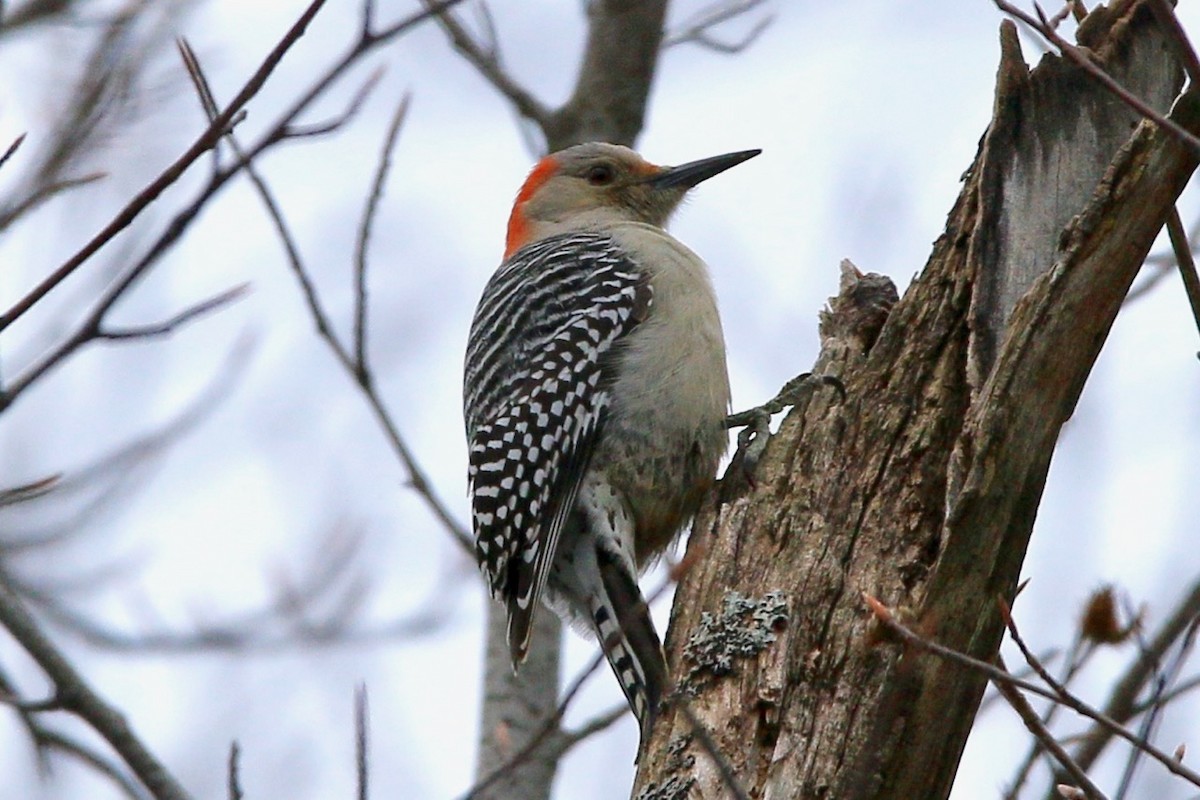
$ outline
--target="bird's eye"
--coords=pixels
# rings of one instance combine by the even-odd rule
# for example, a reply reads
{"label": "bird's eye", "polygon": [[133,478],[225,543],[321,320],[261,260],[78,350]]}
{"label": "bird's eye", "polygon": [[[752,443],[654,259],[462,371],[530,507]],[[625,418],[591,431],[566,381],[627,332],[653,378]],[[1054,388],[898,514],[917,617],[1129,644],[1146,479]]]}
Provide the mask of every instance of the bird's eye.
{"label": "bird's eye", "polygon": [[598,186],[608,185],[613,182],[615,176],[615,172],[612,166],[607,164],[598,164],[589,168],[586,174],[586,179],[591,185]]}

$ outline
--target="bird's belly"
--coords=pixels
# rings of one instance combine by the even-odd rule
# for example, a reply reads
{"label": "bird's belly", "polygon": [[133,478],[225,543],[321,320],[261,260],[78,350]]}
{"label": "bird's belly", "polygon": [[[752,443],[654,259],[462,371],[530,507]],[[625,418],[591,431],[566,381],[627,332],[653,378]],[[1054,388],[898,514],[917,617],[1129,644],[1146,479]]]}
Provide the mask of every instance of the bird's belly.
{"label": "bird's belly", "polygon": [[601,471],[626,502],[635,520],[635,559],[640,568],[673,541],[697,510],[703,497],[713,483],[718,462],[725,447],[726,438],[723,430],[680,430],[664,433],[646,425],[647,419],[609,419],[606,426],[604,442],[593,455],[590,470]]}

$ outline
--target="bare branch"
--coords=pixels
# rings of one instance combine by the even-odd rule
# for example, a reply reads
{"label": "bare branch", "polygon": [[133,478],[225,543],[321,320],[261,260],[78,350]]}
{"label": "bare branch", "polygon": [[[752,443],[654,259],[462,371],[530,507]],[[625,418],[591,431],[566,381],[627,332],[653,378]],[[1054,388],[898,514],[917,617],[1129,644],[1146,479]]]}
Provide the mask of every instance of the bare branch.
{"label": "bare branch", "polygon": [[[1123,739],[1140,748],[1170,771],[1195,785],[1200,787],[1200,774],[1182,764],[1150,743],[1140,738],[1106,715],[1088,705],[1060,686],[1056,689],[1048,689],[1016,677],[996,666],[943,646],[918,634],[898,620],[890,610],[874,597],[864,593],[863,598],[873,614],[886,630],[900,638],[903,642],[980,673],[994,682],[999,681],[1064,705],[1083,716],[1095,721],[1109,733]],[[1083,766],[1083,760],[1077,757],[1076,762]]]}
{"label": "bare branch", "polygon": [[723,41],[713,36],[712,30],[731,20],[743,15],[764,4],[767,0],[722,0],[700,11],[683,23],[679,30],[665,37],[661,46],[664,50],[683,44],[695,44],[722,54],[737,54],[751,46],[774,20],[774,15],[769,13],[754,22],[750,30],[741,37],[732,41]]}
{"label": "bare branch", "polygon": [[[1197,616],[1188,627],[1179,646],[1169,664],[1156,676],[1154,690],[1149,702],[1148,711],[1142,720],[1138,733],[1143,739],[1150,740],[1165,706],[1164,698],[1170,686],[1175,683],[1195,643],[1197,630],[1200,625],[1200,616]],[[1119,800],[1126,795],[1143,754],[1142,750],[1134,749],[1129,756],[1115,797]]]}
{"label": "bare branch", "polygon": [[599,714],[579,727],[569,731],[560,731],[553,741],[551,746],[554,757],[559,758],[575,746],[589,738],[606,730],[619,720],[627,716],[629,712],[627,703],[622,702]]}
{"label": "bare branch", "polygon": [[[519,114],[543,127],[550,115],[550,111],[505,71],[499,59],[498,50],[485,51],[449,10],[444,10],[436,14],[438,22],[454,46],[498,92],[510,101]],[[421,0],[427,9],[434,9],[433,0]]]}
{"label": "bare branch", "polygon": [[365,684],[360,684],[355,690],[355,727],[356,783],[358,800],[369,800],[369,719],[367,690]]}
{"label": "bare branch", "polygon": [[[268,186],[231,134],[230,142],[259,194],[284,245],[289,264],[300,285],[320,336],[328,343],[338,361],[353,377],[366,396],[389,441],[409,475],[409,484],[423,498],[438,520],[467,552],[472,552],[472,540],[434,493],[426,475],[411,452],[372,384],[365,357],[366,271],[366,249],[369,242],[370,226],[380,197],[393,149],[408,108],[407,95],[394,114],[359,234],[356,268],[355,357],[340,343],[304,265],[298,248],[278,204]],[[194,67],[200,75],[199,83],[205,84],[198,62],[193,58]],[[368,82],[359,93],[364,98],[372,83]],[[428,14],[437,13],[437,9],[431,9]]]}
{"label": "bare branch", "polygon": [[107,177],[107,173],[97,172],[74,178],[53,181],[40,185],[32,192],[15,203],[0,210],[0,231],[9,227],[16,221],[23,216],[34,211],[43,204],[63,192],[92,183]]}
{"label": "bare branch", "polygon": [[[1104,795],[1087,776],[1085,771],[1070,756],[1050,733],[1026,700],[1014,686],[1000,681],[992,681],[997,689],[1019,715],[1026,726],[1044,748],[1051,753],[1090,800],[1104,800]],[[1029,667],[1049,685],[1057,691],[1061,691],[1061,685],[1052,677],[1047,669],[1028,648],[1020,635],[1007,603],[999,596],[997,604],[1012,639],[1018,646]],[[1002,659],[997,656],[999,666],[1007,672]]]}
{"label": "bare branch", "polygon": [[[228,140],[261,199],[284,247],[288,263],[300,286],[319,335],[325,340],[344,369],[353,376],[383,428],[390,444],[408,473],[410,486],[420,495],[442,525],[468,553],[474,551],[471,538],[433,491],[425,473],[416,460],[387,409],[373,387],[362,350],[364,346],[359,337],[365,338],[365,331],[360,333],[358,315],[365,314],[365,250],[368,243],[370,217],[374,214],[373,205],[379,200],[374,194],[368,205],[359,238],[361,274],[355,275],[360,293],[355,300],[363,307],[356,306],[356,351],[359,357],[355,359],[339,340],[304,264],[298,247],[277,201],[265,180],[253,165],[254,150],[247,154],[231,133]],[[376,176],[377,187],[373,192],[381,193],[390,151],[396,141],[407,107],[407,100],[401,104],[393,118],[381,163]],[[198,61],[192,55],[190,69],[195,69],[197,86],[207,86]],[[275,132],[267,136],[266,141],[278,141]],[[276,132],[287,126],[286,122],[276,126]],[[436,11],[427,11],[428,16]]]}
{"label": "bare branch", "polygon": [[[256,95],[287,52],[303,35],[308,25],[327,0],[313,0],[301,16],[270,52],[258,69],[230,104],[181,156],[140,192],[99,232],[80,250],[10,308],[0,319],[0,332],[5,329],[57,286],[128,225],[168,187],[176,181],[199,157],[212,148],[220,137],[224,135],[235,115]],[[141,274],[139,269],[117,284],[122,292]]]}
{"label": "bare branch", "polygon": [[239,767],[240,751],[240,747],[235,739],[231,744],[227,764],[227,782],[228,800],[243,800],[244,795],[240,783]]}
{"label": "bare branch", "polygon": [[0,508],[26,501],[43,496],[54,488],[61,478],[61,474],[55,474],[27,484],[0,490]]}
{"label": "bare branch", "polygon": [[642,130],[649,91],[660,55],[667,0],[644,0],[638,3],[629,3],[622,0],[596,0],[587,5],[589,31],[577,82],[567,103],[555,111],[541,127],[551,151],[582,141],[599,140],[631,145]]}
{"label": "bare branch", "polygon": [[218,652],[244,652],[269,653],[293,651],[297,648],[339,647],[408,640],[443,629],[450,613],[447,595],[453,585],[453,575],[437,582],[438,588],[414,610],[393,620],[360,627],[346,625],[347,610],[357,608],[363,583],[350,576],[355,554],[360,551],[358,537],[334,535],[315,544],[310,567],[297,577],[290,578],[280,570],[274,581],[275,593],[262,607],[232,615],[219,621],[198,620],[194,629],[185,631],[162,626],[136,632],[116,629],[72,608],[57,592],[40,583],[33,585],[12,574],[6,578],[10,587],[45,618],[90,645],[114,651],[176,655]]}
{"label": "bare branch", "polygon": [[1193,691],[1200,686],[1200,676],[1194,676],[1182,682],[1162,693],[1137,704],[1133,708],[1133,714],[1140,714],[1151,708],[1154,704],[1168,705],[1183,695]]}
{"label": "bare branch", "polygon": [[[176,214],[164,231],[144,255],[110,286],[86,318],[65,341],[20,374],[7,391],[0,391],[0,412],[13,403],[18,396],[80,348],[92,341],[103,317],[122,295],[143,276],[145,272],[178,242],[202,209],[232,177],[241,172],[245,163],[284,139],[289,125],[336,81],[349,66],[376,47],[428,19],[438,11],[456,4],[460,0],[445,0],[433,9],[415,13],[400,21],[360,39],[309,88],[247,153],[247,158],[214,174],[192,202]],[[239,95],[239,100],[220,117],[231,121],[236,118],[233,108],[257,90],[269,69],[282,55],[278,46],[264,66]],[[60,268],[54,276],[17,303],[13,310],[23,313],[72,270]],[[215,145],[218,139],[228,131],[228,126],[214,123],[177,166],[195,151],[195,157]],[[135,199],[106,229],[120,230],[145,204]],[[99,235],[63,267],[76,265],[109,240]],[[303,18],[288,33],[284,40],[293,40],[302,33],[303,25],[319,2],[315,2]],[[166,186],[160,176],[151,186],[160,190]],[[0,317],[0,321],[10,323],[15,317]]]}
{"label": "bare branch", "polygon": [[[26,194],[33,196],[41,194],[46,187],[61,182],[62,176],[90,156],[111,132],[116,121],[137,107],[129,100],[136,95],[133,88],[151,61],[156,47],[165,39],[165,29],[173,25],[174,10],[180,8],[180,3],[156,3],[151,0],[125,0],[99,19],[91,20],[90,24],[98,24],[101,30],[79,67],[77,76],[68,88],[66,102],[61,105],[65,112],[50,126],[28,180]],[[20,213],[8,209],[0,213],[0,227],[11,224]],[[68,12],[77,6],[65,1],[58,10]],[[20,208],[26,201],[18,201],[15,207]]]}
{"label": "bare branch", "polygon": [[368,77],[356,91],[342,113],[324,122],[310,125],[287,125],[282,138],[292,139],[317,137],[338,131],[355,117],[364,105],[366,101],[385,73],[385,68],[381,66],[371,72]]}
{"label": "bare branch", "polygon": [[409,107],[410,95],[406,93],[393,115],[387,131],[371,188],[358,231],[355,253],[354,363],[357,380],[364,386],[372,384],[367,361],[366,346],[367,291],[366,287],[367,253],[373,223],[383,193],[383,189],[391,164],[391,158]]}
{"label": "bare branch", "polygon": [[0,168],[2,168],[7,162],[17,151],[25,140],[27,135],[26,133],[22,133],[14,140],[0,157]]}
{"label": "bare branch", "polygon": [[242,283],[185,309],[168,319],[161,322],[137,326],[101,328],[96,332],[95,339],[117,341],[135,339],[150,339],[169,335],[177,329],[199,317],[212,313],[244,297],[250,289],[250,283]]}
{"label": "bare branch", "polygon": [[[1138,698],[1142,690],[1153,677],[1158,663],[1173,645],[1187,630],[1200,613],[1200,581],[1197,581],[1189,590],[1162,624],[1157,632],[1146,645],[1137,659],[1116,682],[1104,707],[1104,715],[1121,723],[1130,719],[1140,710]],[[1095,725],[1081,737],[1081,743],[1074,755],[1077,762],[1087,769],[1097,760],[1112,737],[1113,731],[1103,725]]]}
{"label": "bare branch", "polygon": [[1057,12],[1048,19],[1048,24],[1056,30],[1063,20],[1074,12],[1078,21],[1080,12],[1077,9],[1075,0],[1067,0],[1059,11]]}
{"label": "bare branch", "polygon": [[[1063,673],[1063,678],[1059,681],[1064,685],[1069,685],[1073,679],[1097,650],[1093,643],[1081,635],[1077,635],[1066,657]],[[1035,739],[1024,759],[1015,771],[1013,779],[1009,783],[1004,795],[1005,800],[1016,800],[1028,776],[1044,749],[1041,739]],[[1057,704],[1051,704],[1040,719],[1041,727],[1048,727],[1062,707]],[[1044,656],[1035,656],[1039,666],[1045,664],[1048,659]],[[1035,674],[1036,669],[1026,666],[1027,674]]]}
{"label": "bare branch", "polygon": [[1173,207],[1168,215],[1166,227],[1189,303],[1198,331],[1200,331],[1200,282],[1187,234],[1180,219],[1177,207]]}
{"label": "bare branch", "polygon": [[108,742],[157,800],[187,800],[189,796],[178,782],[135,735],[122,715],[96,694],[71,664],[45,635],[19,598],[5,584],[0,584],[0,622],[49,677],[63,706],[84,720]]}
{"label": "bare branch", "polygon": [[143,800],[148,796],[140,785],[109,759],[87,746],[58,731],[46,729],[42,731],[39,737],[39,746],[54,750],[77,759],[109,780],[124,794],[132,800]]}
{"label": "bare branch", "polygon": [[554,740],[552,734],[565,714],[566,710],[586,681],[604,662],[604,656],[601,650],[575,678],[564,693],[554,713],[547,718],[524,746],[513,754],[507,761],[474,785],[460,800],[475,800],[484,796],[484,792],[502,778],[523,764],[549,740]]}

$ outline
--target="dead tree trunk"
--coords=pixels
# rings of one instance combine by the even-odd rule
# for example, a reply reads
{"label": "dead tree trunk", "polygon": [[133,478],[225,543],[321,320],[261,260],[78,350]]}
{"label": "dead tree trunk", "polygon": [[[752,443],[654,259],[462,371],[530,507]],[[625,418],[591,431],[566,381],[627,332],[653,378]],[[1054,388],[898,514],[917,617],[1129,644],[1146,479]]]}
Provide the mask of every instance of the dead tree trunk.
{"label": "dead tree trunk", "polygon": [[[1068,417],[1133,278],[1196,164],[1196,156],[1177,139],[1137,116],[1071,64],[1052,54],[1028,71],[1012,23],[1004,23],[993,119],[926,268],[890,312],[878,279],[846,271],[841,292],[821,318],[822,352],[816,371],[841,377],[847,397],[819,391],[791,412],[761,458],[753,488],[728,486],[697,518],[687,554],[693,564],[678,588],[666,649],[683,700],[665,710],[642,757],[634,795],[640,798],[728,798],[730,785],[700,742],[689,713],[704,727],[746,796],[762,798],[946,798],[984,687],[984,678],[950,663],[875,641],[861,593],[878,597],[940,643],[987,660],[996,654],[1003,629],[995,598],[1012,598],[1060,427]],[[1182,71],[1145,2],[1092,13],[1078,37],[1120,83],[1164,114],[1178,95]],[[1175,101],[1171,118],[1192,132],[1200,128],[1200,110],[1194,88]]]}

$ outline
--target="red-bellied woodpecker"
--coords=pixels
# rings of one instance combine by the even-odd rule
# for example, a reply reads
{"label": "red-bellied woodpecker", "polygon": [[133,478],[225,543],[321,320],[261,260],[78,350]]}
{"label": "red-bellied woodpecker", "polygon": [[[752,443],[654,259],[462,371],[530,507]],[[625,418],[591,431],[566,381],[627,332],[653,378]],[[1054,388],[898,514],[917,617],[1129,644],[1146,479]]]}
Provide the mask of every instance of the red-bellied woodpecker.
{"label": "red-bellied woodpecker", "polygon": [[505,259],[486,286],[472,324],[465,361],[464,410],[469,451],[469,478],[477,556],[494,596],[507,605],[509,646],[515,670],[527,653],[533,616],[541,597],[567,621],[581,623],[595,633],[645,736],[668,679],[660,641],[637,583],[638,572],[677,536],[710,486],[728,439],[724,422],[730,399],[722,330],[707,266],[662,227],[691,187],[760,153],[754,149],[671,167],[654,166],[623,146],[588,142],[542,158],[520,189],[509,221]]}

